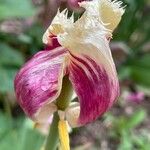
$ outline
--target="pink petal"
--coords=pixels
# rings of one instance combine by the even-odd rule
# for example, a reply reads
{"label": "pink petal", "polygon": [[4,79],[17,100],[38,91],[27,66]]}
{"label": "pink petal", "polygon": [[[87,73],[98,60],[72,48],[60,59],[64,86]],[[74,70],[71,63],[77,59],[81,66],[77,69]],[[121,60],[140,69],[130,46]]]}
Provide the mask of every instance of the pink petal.
{"label": "pink petal", "polygon": [[[45,112],[41,109],[46,107],[45,106],[50,104],[53,101],[59,96],[62,84],[62,79],[64,75],[64,61],[66,54],[66,53],[65,49],[61,47],[58,47],[52,50],[46,50],[39,52],[30,59],[23,67],[16,76],[15,81],[15,90],[18,101],[21,106],[25,112],[28,116],[35,120],[37,120],[38,117],[40,112]],[[49,113],[51,112],[46,112]],[[51,115],[50,113],[49,116]]]}
{"label": "pink petal", "polygon": [[69,76],[80,102],[80,109],[79,124],[83,125],[96,119],[100,116],[104,114],[112,105],[115,101],[119,94],[119,85],[115,67],[111,54],[110,48],[109,47],[109,43],[107,40],[105,36],[103,36],[96,34],[92,33],[92,34],[87,36],[87,38],[83,39],[81,42],[79,41],[76,42],[70,51],[71,57],[70,56],[71,62],[68,68],[69,72]]}
{"label": "pink petal", "polygon": [[[79,124],[85,124],[92,121],[96,119],[108,110],[112,105],[119,93],[118,90],[118,81],[111,78],[110,77],[107,73],[103,65],[99,64],[89,57],[85,55],[83,60],[81,57],[77,57],[72,55],[72,57],[77,61],[75,62],[74,60],[70,66],[70,79],[77,94],[80,102],[80,110]],[[92,69],[95,68],[94,70]]]}
{"label": "pink petal", "polygon": [[[48,35],[48,38],[50,42],[46,45],[46,49],[44,50],[52,50],[56,48],[61,46],[58,41],[57,37],[53,35]],[[46,37],[45,36],[45,38],[46,38]]]}

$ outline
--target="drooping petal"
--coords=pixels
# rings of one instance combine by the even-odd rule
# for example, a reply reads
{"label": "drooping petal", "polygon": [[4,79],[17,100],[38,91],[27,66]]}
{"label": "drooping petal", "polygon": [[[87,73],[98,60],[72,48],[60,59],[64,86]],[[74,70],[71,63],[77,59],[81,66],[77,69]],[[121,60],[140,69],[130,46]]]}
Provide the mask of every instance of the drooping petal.
{"label": "drooping petal", "polygon": [[[119,85],[115,67],[109,46],[109,42],[112,35],[110,29],[106,26],[101,18],[99,9],[101,4],[102,6],[101,0],[96,0],[89,2],[82,2],[80,5],[84,7],[86,10],[80,19],[75,22],[72,27],[71,27],[65,32],[57,35],[59,43],[70,51],[70,63],[68,67],[69,72],[69,76],[75,90],[78,96],[80,104],[80,109],[79,124],[82,125],[92,121],[99,117],[109,109],[115,101],[119,94]],[[116,19],[117,15],[114,15],[114,20]],[[113,9],[112,4],[110,9]],[[106,0],[104,0],[110,2],[112,1]]]}
{"label": "drooping petal", "polygon": [[51,105],[51,102],[55,100],[59,95],[61,90],[62,83],[62,79],[64,75],[65,63],[65,59],[66,53],[65,49],[61,47],[58,47],[52,50],[46,50],[39,52],[30,59],[23,67],[16,76],[15,81],[15,90],[18,101],[21,106],[28,116],[32,118],[33,120],[37,121],[41,121],[41,118],[46,117],[46,120],[56,109],[54,104]]}
{"label": "drooping petal", "polygon": [[[98,39],[91,37],[93,38],[88,37],[89,39],[84,45],[79,43],[75,52],[71,54],[71,63],[68,70],[69,70],[70,79],[77,94],[80,102],[80,111],[79,124],[84,124],[93,121],[107,111],[112,105],[115,101],[119,94],[119,88],[118,81],[114,64],[112,60],[109,55],[105,55],[101,49],[106,50],[106,48],[110,50],[108,46],[108,41],[103,41],[106,45],[105,47],[99,40],[99,44],[95,45],[93,41]],[[77,49],[81,51],[77,51],[77,50]]]}
{"label": "drooping petal", "polygon": [[115,1],[107,0],[101,0],[100,3],[100,7],[99,9],[100,13],[100,17],[103,22],[103,23],[107,24],[106,27],[111,30],[113,31],[118,25],[121,20],[122,15],[124,14],[124,10],[121,6],[123,2],[114,0]]}

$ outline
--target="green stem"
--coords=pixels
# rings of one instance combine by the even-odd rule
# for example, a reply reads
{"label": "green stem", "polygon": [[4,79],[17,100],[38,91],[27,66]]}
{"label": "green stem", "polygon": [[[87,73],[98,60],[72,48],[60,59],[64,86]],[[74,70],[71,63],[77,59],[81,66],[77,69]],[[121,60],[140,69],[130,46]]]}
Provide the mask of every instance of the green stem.
{"label": "green stem", "polygon": [[[58,110],[60,110],[64,111],[68,106],[71,100],[72,95],[73,93],[72,86],[68,78],[68,76],[65,76],[63,79],[62,88],[60,96],[57,98],[56,103]],[[52,122],[48,137],[46,143],[46,145],[45,150],[56,150],[57,148],[58,141],[59,139],[58,130],[58,126],[59,118],[58,113],[55,113],[54,115],[53,122]]]}
{"label": "green stem", "polygon": [[6,94],[3,94],[2,97],[4,107],[6,114],[8,117],[9,118],[11,119],[12,117],[11,111],[11,107],[9,102],[6,98]]}
{"label": "green stem", "polygon": [[72,86],[68,78],[68,76],[65,76],[63,79],[63,81],[61,93],[56,102],[56,104],[58,108],[58,110],[63,110],[64,111],[68,106],[71,100],[71,98],[73,94]]}
{"label": "green stem", "polygon": [[55,113],[53,118],[53,122],[52,122],[49,134],[47,138],[45,149],[46,150],[56,150],[59,138],[58,135],[58,127],[59,117],[57,113]]}

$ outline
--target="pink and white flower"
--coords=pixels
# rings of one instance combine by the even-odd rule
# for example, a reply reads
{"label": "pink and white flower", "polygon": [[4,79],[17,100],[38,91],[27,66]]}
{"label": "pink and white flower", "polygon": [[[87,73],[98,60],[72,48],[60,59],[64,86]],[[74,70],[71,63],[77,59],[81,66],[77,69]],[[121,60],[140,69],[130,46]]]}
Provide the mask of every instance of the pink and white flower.
{"label": "pink and white flower", "polygon": [[[85,124],[93,121],[106,112],[113,104],[119,95],[119,85],[115,67],[109,46],[109,42],[112,36],[112,33],[119,23],[124,12],[124,10],[121,6],[121,2],[106,0],[95,0],[91,1],[85,1],[78,4],[86,9],[81,18],[74,22],[73,16],[67,19],[67,10],[60,12],[59,9],[57,14],[49,27],[43,37],[43,42],[47,45],[46,49],[35,54],[22,68],[16,76],[15,81],[15,90],[18,101],[20,105],[28,116],[36,122],[43,122],[51,117],[54,112],[57,111],[56,100],[59,96],[61,92],[63,77],[67,75],[78,97],[79,103],[70,106],[65,110],[66,117],[72,126],[84,125]],[[72,115],[73,112],[76,115]],[[71,123],[75,121],[75,123]]]}

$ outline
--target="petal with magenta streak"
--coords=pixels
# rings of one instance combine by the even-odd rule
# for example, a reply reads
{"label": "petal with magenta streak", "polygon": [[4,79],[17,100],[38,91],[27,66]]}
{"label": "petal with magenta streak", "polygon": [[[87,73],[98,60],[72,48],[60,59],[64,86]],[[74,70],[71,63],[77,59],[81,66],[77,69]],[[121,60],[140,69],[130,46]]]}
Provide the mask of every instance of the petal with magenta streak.
{"label": "petal with magenta streak", "polygon": [[68,68],[69,72],[69,76],[75,90],[79,99],[80,105],[80,109],[79,124],[83,125],[96,119],[100,116],[104,114],[112,105],[115,101],[119,94],[119,85],[115,67],[111,54],[111,52],[109,46],[109,41],[105,38],[107,37],[94,33],[92,33],[86,37],[80,41],[81,40],[75,41],[72,45],[71,44],[69,49],[70,51],[70,64]]}
{"label": "petal with magenta streak", "polygon": [[[56,100],[60,93],[62,85],[62,79],[64,75],[66,51],[63,47],[58,47],[52,50],[46,50],[39,52],[32,57],[22,68],[18,73],[16,76],[15,81],[15,90],[18,101],[21,106],[27,115],[35,121],[40,121],[40,120],[39,116],[46,117],[50,117],[51,113],[56,110],[53,103],[53,106],[50,105],[52,101]],[[45,114],[43,109],[45,109],[45,108],[48,110]],[[43,116],[43,115],[47,115],[48,116]],[[47,108],[48,106],[50,109]],[[53,110],[51,110],[52,107]]]}
{"label": "petal with magenta streak", "polygon": [[[95,0],[97,1],[85,2],[85,1],[80,4],[82,6],[86,9],[84,13],[73,25],[68,28],[65,33],[61,33],[57,35],[59,43],[64,47],[67,48],[70,53],[70,62],[68,67],[69,75],[70,79],[78,97],[80,104],[80,113],[78,122],[81,126],[96,119],[103,114],[112,106],[116,99],[119,95],[119,86],[118,79],[115,66],[113,60],[110,48],[109,47],[109,42],[112,36],[111,31],[105,27],[105,25],[102,20],[100,20],[99,4],[103,4],[98,2],[101,0]],[[110,9],[113,9],[113,4]],[[121,3],[117,3],[118,5]],[[108,20],[112,17],[108,18]]]}
{"label": "petal with magenta streak", "polygon": [[116,77],[110,77],[114,75],[112,74],[108,74],[107,70],[104,69],[107,69],[103,65],[98,63],[93,59],[86,55],[84,55],[84,59],[77,57],[73,56],[76,61],[73,61],[70,65],[70,70],[69,68],[70,74],[70,79],[77,94],[80,102],[80,110],[79,124],[84,124],[92,121],[103,114],[104,113],[110,108],[117,97],[119,93],[118,82]]}

